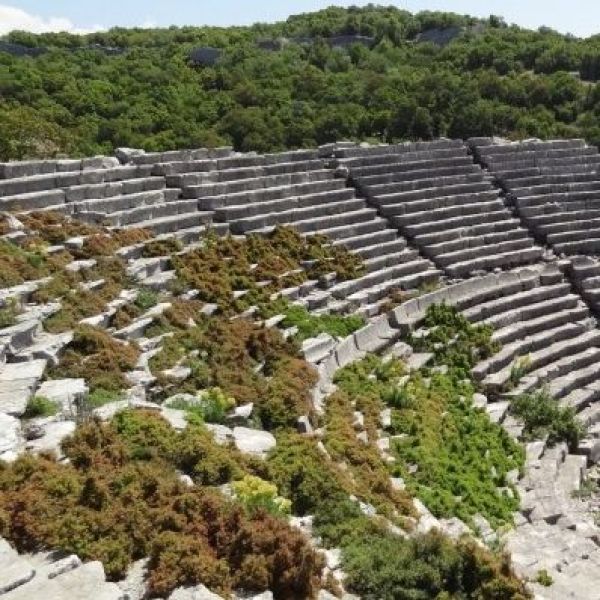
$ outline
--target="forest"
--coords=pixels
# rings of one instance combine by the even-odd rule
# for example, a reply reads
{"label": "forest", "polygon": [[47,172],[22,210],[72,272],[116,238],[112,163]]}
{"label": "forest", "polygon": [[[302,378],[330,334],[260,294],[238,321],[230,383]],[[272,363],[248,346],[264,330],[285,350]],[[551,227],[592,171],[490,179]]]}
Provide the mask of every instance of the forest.
{"label": "forest", "polygon": [[[156,29],[115,29],[83,36],[59,33],[37,35],[15,31],[4,38],[9,43],[44,50],[38,56],[16,56],[0,51],[0,159],[109,153],[119,146],[141,147],[149,151],[189,147],[231,145],[241,151],[270,151],[309,146],[344,139],[390,142],[403,139],[428,139],[438,136],[465,137],[495,134],[510,137],[585,137],[589,143],[600,143],[600,89],[595,82],[600,76],[600,35],[584,40],[543,28],[535,32],[506,24],[502,18],[492,15],[486,21],[448,13],[425,12],[414,14],[394,8],[370,5],[363,8],[335,8],[291,17],[282,23],[225,28],[191,27]],[[418,40],[420,33],[457,26],[463,33],[444,46]],[[190,52],[197,47],[213,47],[222,50],[220,60],[210,67],[190,64]],[[326,38],[336,35],[359,35],[373,37],[372,48],[358,43],[342,48],[330,47]],[[264,49],[268,41],[288,40],[273,50]],[[310,37],[312,43],[294,43],[297,37]]]}

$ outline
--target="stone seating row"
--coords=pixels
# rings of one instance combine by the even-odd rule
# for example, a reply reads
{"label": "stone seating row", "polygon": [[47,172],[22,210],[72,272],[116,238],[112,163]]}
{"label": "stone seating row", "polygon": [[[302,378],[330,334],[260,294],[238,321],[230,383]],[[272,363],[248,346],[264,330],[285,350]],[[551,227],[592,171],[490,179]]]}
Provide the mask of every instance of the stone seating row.
{"label": "stone seating row", "polygon": [[458,139],[408,145],[351,149],[347,148],[337,151],[338,167],[347,169],[350,179],[364,197],[426,256],[451,277],[464,277],[475,271],[511,268],[536,262],[544,251],[536,246],[528,234],[512,216],[480,167],[474,164],[466,146]]}
{"label": "stone seating row", "polygon": [[583,253],[597,254],[600,250],[600,157],[597,148],[586,145],[583,140],[563,140],[510,143],[489,143],[481,140],[475,143],[471,142],[475,156],[486,167],[503,189],[518,214],[540,243],[549,245],[557,254],[568,255]]}

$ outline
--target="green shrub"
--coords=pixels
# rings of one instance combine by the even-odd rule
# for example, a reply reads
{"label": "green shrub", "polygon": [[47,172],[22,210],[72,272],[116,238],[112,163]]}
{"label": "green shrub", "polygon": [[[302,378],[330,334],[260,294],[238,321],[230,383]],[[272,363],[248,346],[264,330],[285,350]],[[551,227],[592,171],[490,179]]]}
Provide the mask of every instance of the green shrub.
{"label": "green shrub", "polygon": [[10,298],[7,302],[4,307],[0,309],[0,328],[9,327],[17,323],[17,316],[22,312],[18,304],[14,298]]}
{"label": "green shrub", "polygon": [[218,388],[211,388],[199,394],[197,400],[191,401],[184,398],[176,398],[168,404],[170,408],[185,410],[188,414],[188,418],[195,419],[199,419],[203,422],[214,423],[225,423],[226,413],[236,405],[235,399],[225,394]]}
{"label": "green shrub", "polygon": [[524,600],[531,597],[524,584],[514,574],[507,559],[494,557],[473,542],[461,541],[455,543],[438,533],[434,532],[405,540],[389,534],[368,535],[357,538],[343,548],[342,568],[346,574],[345,587],[365,600],[396,600],[400,598],[408,598],[416,600],[429,600],[435,598],[455,598],[459,599],[480,598],[493,598],[507,600]]}
{"label": "green shrub", "polygon": [[300,341],[317,336],[322,333],[327,333],[334,337],[342,338],[348,336],[365,325],[365,319],[358,315],[344,316],[327,314],[321,315],[312,315],[305,307],[294,305],[284,309],[285,319],[281,324],[285,327],[297,327],[298,331],[296,337]]}
{"label": "green shrub", "polygon": [[150,309],[158,303],[158,293],[153,290],[146,288],[140,288],[134,302],[137,307],[143,311]]}
{"label": "green shrub", "polygon": [[479,361],[488,358],[500,349],[500,345],[491,339],[493,328],[488,325],[473,325],[454,307],[443,304],[435,304],[428,307],[423,324],[428,330],[428,336],[412,336],[410,343],[417,350],[430,352],[434,353],[435,362],[437,366],[446,365],[456,377],[464,379],[470,378],[470,371]]}
{"label": "green shrub", "polygon": [[511,388],[517,387],[521,381],[523,377],[527,374],[531,367],[531,359],[529,355],[523,356],[514,361],[511,367],[509,377],[509,383]]}
{"label": "green shrub", "polygon": [[[284,519],[274,517],[263,510],[247,511],[241,503],[205,486],[223,483],[216,470],[216,455],[221,452],[220,465],[224,466],[223,453],[228,453],[230,465],[243,465],[243,459],[232,450],[217,446],[208,433],[194,426],[179,435],[158,415],[142,411],[124,411],[107,424],[91,421],[82,424],[62,445],[69,462],[60,463],[48,456],[22,455],[10,465],[0,464],[0,534],[14,544],[21,553],[45,549],[77,554],[84,560],[100,560],[110,581],[121,579],[132,561],[148,557],[147,577],[149,597],[167,597],[175,587],[203,583],[226,597],[240,587],[259,592],[271,589],[276,598],[314,598],[319,585],[323,561],[300,531],[289,526]],[[198,485],[189,487],[181,481],[177,469],[187,471],[207,468],[210,462],[212,477],[198,477]]]}
{"label": "green shrub", "polygon": [[544,568],[538,571],[535,581],[541,585],[545,587],[550,587],[553,583],[553,579],[550,575]]}
{"label": "green shrub", "polygon": [[232,487],[235,498],[240,501],[251,514],[263,510],[275,516],[284,516],[289,514],[291,509],[291,501],[282,497],[277,495],[277,486],[253,475],[246,475],[240,480],[233,482]]}
{"label": "green shrub", "polygon": [[347,477],[318,449],[315,440],[295,433],[280,434],[277,438],[277,445],[270,453],[268,457],[268,467],[269,479],[273,481],[283,495],[291,500],[294,513],[300,515],[313,514],[322,502],[332,498],[347,494],[347,490],[351,490],[351,484]]}
{"label": "green shrub", "polygon": [[524,426],[523,436],[525,440],[544,439],[547,435],[547,441],[550,445],[560,442],[566,442],[571,450],[575,450],[582,433],[582,426],[577,420],[575,412],[571,407],[561,407],[558,402],[552,398],[546,390],[542,389],[534,393],[520,395],[511,402],[511,411],[518,417],[523,420]]}
{"label": "green shrub", "polygon": [[59,411],[59,407],[58,403],[42,396],[34,396],[28,400],[25,411],[23,415],[24,418],[44,417],[53,416]]}
{"label": "green shrub", "polygon": [[97,408],[109,403],[121,400],[123,395],[120,391],[108,390],[101,388],[96,388],[85,397],[84,404],[85,406],[91,409]]}

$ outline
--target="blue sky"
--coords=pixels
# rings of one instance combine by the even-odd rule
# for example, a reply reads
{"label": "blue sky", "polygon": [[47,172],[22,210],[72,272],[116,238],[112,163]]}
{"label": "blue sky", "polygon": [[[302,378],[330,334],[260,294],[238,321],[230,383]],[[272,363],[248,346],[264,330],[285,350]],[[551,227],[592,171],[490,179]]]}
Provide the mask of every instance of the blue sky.
{"label": "blue sky", "polygon": [[[247,24],[259,21],[273,21],[283,19],[292,14],[316,10],[332,4],[343,6],[368,4],[368,1],[273,0],[40,0],[0,0],[0,34],[17,27],[33,31],[56,30],[66,30],[81,32],[115,26],[220,25]],[[411,11],[430,10],[444,10],[486,17],[491,13],[502,15],[509,22],[532,28],[546,25],[563,32],[583,36],[600,33],[600,0],[508,0],[487,2],[480,0],[381,0],[381,4],[392,4]]]}

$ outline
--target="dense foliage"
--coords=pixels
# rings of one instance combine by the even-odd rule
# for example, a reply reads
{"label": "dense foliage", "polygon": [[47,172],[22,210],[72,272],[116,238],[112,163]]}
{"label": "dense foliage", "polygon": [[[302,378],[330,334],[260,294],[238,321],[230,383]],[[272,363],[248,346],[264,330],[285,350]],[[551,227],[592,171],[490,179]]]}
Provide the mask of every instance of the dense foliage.
{"label": "dense foliage", "polygon": [[[91,422],[81,426],[63,445],[69,464],[60,464],[50,457],[24,455],[11,465],[0,463],[0,535],[10,539],[23,552],[49,547],[77,554],[82,558],[102,560],[108,575],[113,579],[122,576],[133,560],[149,556],[148,583],[150,595],[164,597],[176,586],[203,583],[215,590],[226,594],[236,587],[259,591],[271,589],[276,598],[310,597],[318,585],[322,561],[299,531],[260,506],[245,483],[237,491],[252,508],[247,509],[244,503],[230,501],[217,491],[206,487],[225,483],[241,476],[247,463],[234,449],[217,446],[210,434],[198,426],[190,426],[182,433],[175,432],[159,415],[138,411],[119,413],[109,425]],[[180,481],[177,470],[191,476],[198,485],[191,488]]]}
{"label": "dense foliage", "polygon": [[[581,136],[593,142],[600,142],[600,94],[594,82],[600,77],[600,45],[597,37],[581,40],[545,29],[530,31],[507,25],[498,16],[481,21],[446,13],[411,13],[393,8],[370,6],[362,8],[329,8],[317,13],[295,16],[282,23],[225,29],[188,27],[150,30],[119,29],[87,35],[11,33],[9,41],[49,49],[38,57],[0,55],[0,158],[21,158],[34,155],[107,153],[117,146],[143,147],[149,150],[232,144],[238,149],[263,151],[314,145],[339,139],[375,139],[389,141],[400,139],[499,134],[522,137]],[[435,27],[462,26],[463,34],[444,47],[415,41],[417,34]],[[224,52],[215,66],[193,67],[188,59],[191,48],[213,45]],[[373,48],[354,43],[345,49],[329,47],[324,38],[338,34],[373,36]],[[278,50],[261,49],[257,42],[281,38],[312,37],[311,44],[288,43]]]}
{"label": "dense foliage", "polygon": [[382,522],[364,516],[355,502],[334,499],[325,503],[314,521],[315,529],[326,545],[340,547],[342,551],[342,566],[347,575],[345,582],[346,587],[366,600],[395,600],[401,598],[416,600],[465,600],[469,599],[522,600],[531,597],[523,583],[514,576],[507,556],[495,556],[481,548],[476,542],[466,539],[454,543],[435,531],[405,539],[392,534]]}
{"label": "dense foliage", "polygon": [[508,473],[522,466],[524,458],[522,450],[499,425],[494,424],[484,412],[473,407],[470,399],[475,389],[469,378],[470,369],[480,357],[488,356],[494,347],[491,341],[491,328],[472,326],[455,308],[444,305],[434,305],[429,308],[424,323],[427,335],[414,336],[414,346],[434,352],[433,364],[422,372],[405,373],[398,361],[383,362],[378,357],[371,356],[338,372],[335,379],[339,389],[328,407],[329,412],[339,403],[364,413],[366,428],[370,436],[375,434],[381,410],[387,406],[392,411],[389,429],[391,452],[396,461],[388,468],[394,475],[402,478],[408,491],[420,498],[435,515],[441,517],[457,516],[468,523],[477,512],[484,516],[495,526],[512,522],[512,514],[518,507],[517,493],[508,481]]}
{"label": "dense foliage", "polygon": [[341,246],[332,246],[324,235],[316,235],[305,237],[290,227],[279,226],[267,235],[251,234],[242,239],[231,237],[219,238],[214,235],[207,236],[202,247],[172,257],[172,263],[177,275],[177,285],[198,289],[198,300],[216,304],[219,312],[226,315],[239,313],[255,305],[267,316],[285,306],[281,302],[271,307],[273,295],[286,288],[297,286],[306,281],[334,272],[338,281],[355,278],[364,272],[360,258]]}
{"label": "dense foliage", "polygon": [[559,442],[566,442],[572,451],[576,449],[583,432],[583,425],[577,420],[575,410],[571,407],[560,405],[544,388],[534,393],[523,394],[513,399],[511,403],[511,411],[522,420],[524,426],[523,437],[526,441],[541,439],[546,439],[548,444],[552,445]]}

